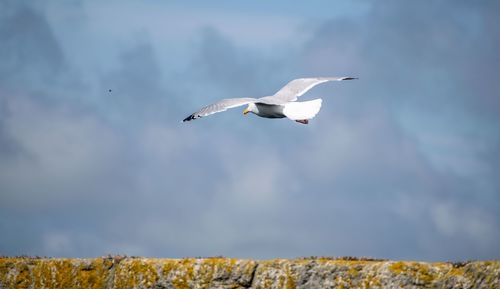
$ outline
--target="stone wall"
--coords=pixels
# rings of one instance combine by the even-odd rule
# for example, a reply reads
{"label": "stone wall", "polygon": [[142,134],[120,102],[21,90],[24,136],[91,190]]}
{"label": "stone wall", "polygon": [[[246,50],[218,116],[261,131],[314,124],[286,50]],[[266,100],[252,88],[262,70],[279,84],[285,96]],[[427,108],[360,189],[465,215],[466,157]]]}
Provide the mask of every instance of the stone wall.
{"label": "stone wall", "polygon": [[260,261],[253,260],[218,258],[182,259],[127,258],[116,256],[112,257],[85,259],[19,258],[0,258],[0,288],[157,288],[174,288],[178,289],[197,288],[314,288],[500,288],[500,261],[479,261],[462,263],[393,261],[319,258],[299,259],[280,259]]}

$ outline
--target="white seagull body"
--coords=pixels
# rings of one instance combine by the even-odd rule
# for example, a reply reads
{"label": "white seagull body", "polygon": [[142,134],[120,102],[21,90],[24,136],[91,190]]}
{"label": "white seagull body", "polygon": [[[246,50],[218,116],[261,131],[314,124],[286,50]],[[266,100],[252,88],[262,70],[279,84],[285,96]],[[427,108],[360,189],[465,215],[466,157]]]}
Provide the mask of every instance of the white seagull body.
{"label": "white seagull body", "polygon": [[300,78],[291,81],[273,95],[260,98],[240,98],[224,99],[210,105],[204,107],[198,111],[185,118],[183,122],[189,121],[216,113],[224,111],[230,108],[246,105],[248,106],[243,112],[245,115],[250,112],[264,118],[282,118],[286,117],[297,122],[305,124],[317,114],[321,108],[322,100],[318,99],[302,102],[296,102],[297,99],[313,87],[319,84],[330,81],[339,81],[357,79],[352,77],[316,77],[314,78]]}

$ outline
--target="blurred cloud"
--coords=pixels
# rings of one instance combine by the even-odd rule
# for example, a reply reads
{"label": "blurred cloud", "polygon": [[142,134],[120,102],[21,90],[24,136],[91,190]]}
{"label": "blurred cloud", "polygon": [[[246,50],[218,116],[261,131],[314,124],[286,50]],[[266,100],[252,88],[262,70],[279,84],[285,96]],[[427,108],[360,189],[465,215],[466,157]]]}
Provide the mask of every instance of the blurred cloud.
{"label": "blurred cloud", "polygon": [[[15,156],[8,153],[0,166],[2,183],[6,191],[14,192],[3,196],[4,205],[11,205],[15,208],[32,209],[37,206],[43,207],[63,204],[66,199],[73,202],[78,200],[80,195],[89,193],[84,187],[97,185],[103,174],[115,161],[113,157],[117,139],[113,132],[91,117],[83,115],[79,116],[65,107],[49,108],[31,99],[19,97],[6,99],[6,110],[2,122],[4,128],[2,137],[8,139],[18,152]],[[94,141],[99,138],[99,142]]]}
{"label": "blurred cloud", "polygon": [[[222,2],[219,10],[208,9],[200,3],[182,5],[152,1],[86,1],[33,3],[28,1],[5,1],[0,4],[0,54],[0,231],[0,253],[10,255],[93,256],[111,253],[165,257],[225,255],[233,257],[273,258],[318,255],[349,255],[421,260],[498,259],[500,255],[500,211],[498,99],[499,86],[494,80],[500,40],[494,13],[497,2],[431,1],[404,3],[389,0],[380,2],[355,1],[350,4],[318,1],[317,5],[292,5],[280,10],[283,1],[266,5]],[[315,75],[345,75],[361,77],[359,81],[325,84],[310,91],[306,98],[323,97],[325,107],[309,126],[300,126],[292,122],[243,117],[238,109],[185,125],[179,121],[197,108],[223,97],[262,96],[272,94],[292,78]]]}
{"label": "blurred cloud", "polygon": [[54,85],[56,81],[55,77],[60,73],[64,65],[64,55],[49,25],[44,17],[37,11],[21,3],[16,5],[13,1],[7,1],[2,4],[2,13],[0,13],[0,39],[2,39],[2,44],[0,48],[0,60],[2,64],[0,67],[0,82],[4,90],[17,89],[26,84],[25,82],[28,78],[31,84],[22,91],[31,91],[36,90],[50,83]]}

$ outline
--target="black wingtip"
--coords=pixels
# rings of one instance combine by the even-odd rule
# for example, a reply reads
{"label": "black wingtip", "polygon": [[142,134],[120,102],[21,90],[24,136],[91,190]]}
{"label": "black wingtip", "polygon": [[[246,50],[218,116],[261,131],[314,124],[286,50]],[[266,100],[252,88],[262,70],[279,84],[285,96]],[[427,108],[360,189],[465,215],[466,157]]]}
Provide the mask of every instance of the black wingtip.
{"label": "black wingtip", "polygon": [[183,122],[191,121],[200,117],[199,115],[191,114],[182,121]]}
{"label": "black wingtip", "polygon": [[183,122],[185,122],[190,121],[194,119],[194,115],[191,115],[189,116],[184,119],[183,118]]}
{"label": "black wingtip", "polygon": [[355,80],[360,78],[354,77],[346,77],[341,80]]}

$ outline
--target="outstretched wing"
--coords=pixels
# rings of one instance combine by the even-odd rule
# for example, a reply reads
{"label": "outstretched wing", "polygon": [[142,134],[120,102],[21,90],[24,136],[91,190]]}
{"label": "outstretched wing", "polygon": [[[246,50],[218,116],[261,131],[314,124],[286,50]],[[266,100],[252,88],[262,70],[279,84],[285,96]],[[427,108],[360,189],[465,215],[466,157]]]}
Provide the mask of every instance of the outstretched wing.
{"label": "outstretched wing", "polygon": [[302,95],[315,86],[322,83],[330,81],[337,81],[357,79],[352,77],[317,77],[313,78],[302,78],[296,79],[291,81],[279,90],[278,92],[271,96],[269,96],[259,99],[259,101],[273,102],[277,104],[282,104],[288,102],[296,101]]}
{"label": "outstretched wing", "polygon": [[190,115],[183,120],[183,122],[189,121],[216,113],[226,111],[227,109],[236,107],[252,103],[257,101],[257,99],[251,98],[234,98],[230,99],[224,99],[210,105],[206,106],[202,108],[198,111]]}

